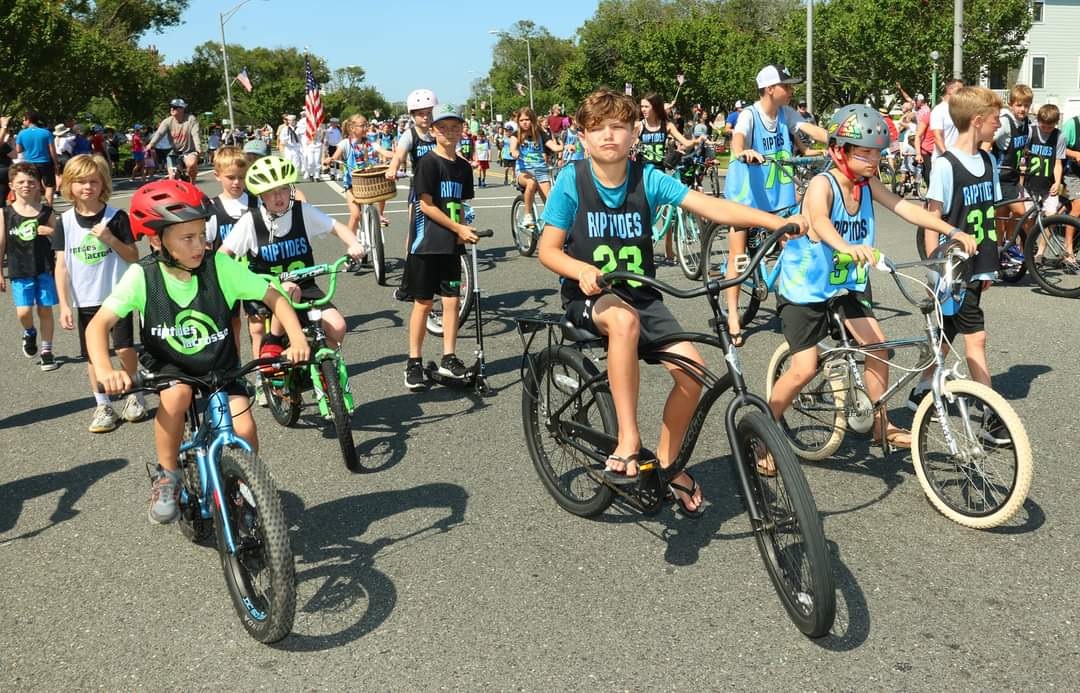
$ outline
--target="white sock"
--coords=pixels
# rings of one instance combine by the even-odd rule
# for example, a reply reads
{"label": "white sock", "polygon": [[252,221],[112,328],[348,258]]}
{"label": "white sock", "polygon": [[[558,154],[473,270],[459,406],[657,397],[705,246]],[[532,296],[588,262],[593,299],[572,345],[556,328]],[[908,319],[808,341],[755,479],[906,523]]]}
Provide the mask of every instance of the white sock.
{"label": "white sock", "polygon": [[108,394],[102,393],[94,393],[95,400],[97,405],[110,405],[110,399]]}
{"label": "white sock", "polygon": [[135,398],[139,405],[145,408],[146,404],[143,391],[134,393]]}

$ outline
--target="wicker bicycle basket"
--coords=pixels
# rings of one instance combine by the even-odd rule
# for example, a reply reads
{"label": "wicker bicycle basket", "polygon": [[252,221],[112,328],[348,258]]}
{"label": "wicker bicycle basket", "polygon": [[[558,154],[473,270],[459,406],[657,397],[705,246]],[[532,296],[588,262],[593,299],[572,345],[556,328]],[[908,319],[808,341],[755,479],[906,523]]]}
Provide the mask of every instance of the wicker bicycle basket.
{"label": "wicker bicycle basket", "polygon": [[395,181],[384,177],[389,166],[378,166],[370,168],[354,170],[351,175],[351,192],[354,201],[361,204],[368,204],[391,199],[396,196],[396,185]]}

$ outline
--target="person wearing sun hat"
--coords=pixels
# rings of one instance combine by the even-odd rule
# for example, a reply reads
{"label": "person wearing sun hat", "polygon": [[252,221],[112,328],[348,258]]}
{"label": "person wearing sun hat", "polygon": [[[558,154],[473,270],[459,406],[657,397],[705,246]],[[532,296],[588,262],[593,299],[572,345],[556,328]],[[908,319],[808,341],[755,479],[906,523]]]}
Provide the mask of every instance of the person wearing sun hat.
{"label": "person wearing sun hat", "polygon": [[[769,160],[789,158],[799,152],[810,153],[796,135],[804,134],[814,141],[826,144],[828,136],[824,129],[804,119],[790,105],[794,85],[802,83],[803,79],[793,77],[785,67],[770,63],[761,69],[755,78],[760,100],[740,111],[732,134],[731,161],[725,180],[725,198],[768,212],[777,212],[794,206],[797,202],[794,181],[789,171],[783,170]],[[738,286],[727,291],[729,329],[736,347],[743,343],[739,313],[737,308]],[[735,230],[729,236],[729,254],[733,259],[745,254],[747,232]],[[739,261],[728,262],[728,278],[738,276]]]}

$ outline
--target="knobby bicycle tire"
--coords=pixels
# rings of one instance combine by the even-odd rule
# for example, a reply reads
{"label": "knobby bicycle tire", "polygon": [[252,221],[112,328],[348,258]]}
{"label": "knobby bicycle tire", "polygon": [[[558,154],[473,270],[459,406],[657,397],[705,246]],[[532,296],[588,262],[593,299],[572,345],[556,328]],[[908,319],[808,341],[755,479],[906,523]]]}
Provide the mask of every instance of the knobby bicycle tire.
{"label": "knobby bicycle tire", "polygon": [[679,264],[684,276],[691,280],[699,279],[702,265],[701,260],[703,253],[702,230],[697,218],[694,214],[677,209],[679,223],[676,229],[676,252]]}
{"label": "knobby bicycle tire", "polygon": [[[842,444],[846,433],[846,404],[848,380],[846,376],[846,363],[837,362],[837,368],[831,368],[828,362],[822,364],[814,378],[799,391],[791,405],[780,418],[778,423],[796,455],[805,460],[818,461],[830,458]],[[768,366],[766,381],[766,399],[770,399],[776,381],[790,366],[790,352],[786,342],[782,342],[773,353]]]}
{"label": "knobby bicycle tire", "polygon": [[[802,470],[776,424],[764,412],[752,411],[737,423],[737,443],[747,463],[751,493],[763,517],[753,528],[755,539],[773,584],[790,618],[799,630],[810,637],[821,637],[828,633],[835,619],[835,591],[829,554],[819,513]],[[765,450],[772,454],[777,475],[769,478],[757,472],[756,460]]]}
{"label": "knobby bicycle tire", "polygon": [[364,228],[374,275],[378,285],[386,285],[386,275],[385,252],[381,228],[381,221],[375,205],[365,205],[363,220]]}
{"label": "knobby bicycle tire", "polygon": [[[524,219],[525,215],[524,196],[519,194],[514,200],[511,210],[511,229],[515,245],[520,255],[528,257],[534,254],[537,243],[537,230],[525,228]],[[538,222],[534,214],[534,223]]]}
{"label": "knobby bicycle tire", "polygon": [[[550,419],[551,413],[576,394],[582,383],[598,373],[598,369],[580,350],[567,346],[551,346],[528,358],[532,359],[532,369],[527,369],[524,377],[522,397],[522,417],[527,448],[541,482],[559,505],[573,514],[584,517],[596,516],[613,503],[614,491],[593,477],[602,473],[603,465],[561,439],[560,421]],[[599,429],[612,436],[618,435],[614,405],[606,381],[601,380],[582,393],[578,402],[569,406],[562,415],[580,425]],[[597,450],[604,454],[611,451]]]}
{"label": "knobby bicycle tire", "polygon": [[296,391],[295,382],[298,377],[297,371],[291,371],[284,376],[284,390],[277,389],[273,386],[270,376],[264,374],[261,383],[262,388],[267,402],[267,406],[274,420],[281,425],[288,427],[294,425],[298,419],[301,408],[300,393]]}
{"label": "knobby bicycle tire", "polygon": [[351,429],[350,412],[347,410],[339,373],[339,362],[335,359],[327,359],[319,362],[319,370],[328,406],[331,413],[337,439],[346,467],[353,472],[359,471],[361,467]]}
{"label": "knobby bicycle tire", "polygon": [[[912,458],[918,480],[932,505],[947,518],[964,526],[977,529],[992,528],[1006,522],[1021,508],[1027,497],[1033,474],[1032,452],[1026,430],[1016,413],[1004,398],[983,384],[965,380],[952,380],[945,384],[946,415],[959,448],[958,457],[950,453],[936,416],[933,396],[924,397],[914,417],[912,427]],[[969,418],[988,408],[997,415],[1011,444],[1002,445],[985,436],[981,418],[971,421],[971,435],[961,419],[959,404],[949,401],[952,397],[965,399]],[[995,455],[1003,459],[995,463]]]}
{"label": "knobby bicycle tire", "polygon": [[[193,451],[187,454],[187,459],[180,459],[182,483],[186,492],[187,503],[180,502],[180,514],[178,523],[181,534],[191,542],[200,543],[209,538],[213,533],[213,523],[212,519],[202,517],[199,505],[200,493],[200,480],[197,462]],[[193,439],[196,433],[190,414],[185,415],[183,443],[187,443]]]}
{"label": "knobby bicycle tire", "polygon": [[[291,631],[295,612],[296,594],[294,558],[289,539],[287,522],[277,490],[268,470],[255,454],[233,448],[227,448],[222,451],[219,462],[223,484],[221,503],[215,505],[215,522],[218,528],[218,548],[227,587],[242,624],[252,638],[264,643],[272,643],[282,639]],[[229,554],[225,546],[222,528],[227,521],[237,545],[237,554]]]}
{"label": "knobby bicycle tire", "polygon": [[[1024,250],[1025,258],[1028,268],[1036,282],[1043,290],[1052,295],[1065,298],[1080,298],[1080,273],[1068,266],[1065,261],[1066,234],[1071,228],[1073,235],[1073,254],[1080,248],[1080,219],[1065,215],[1054,215],[1043,218],[1041,231],[1033,228],[1026,239]],[[1036,262],[1040,238],[1045,242],[1042,257]]]}
{"label": "knobby bicycle tire", "polygon": [[[461,273],[462,279],[459,289],[458,328],[464,325],[467,320],[475,302],[475,297],[473,291],[473,279],[472,266],[467,255],[459,255],[461,266]],[[444,330],[443,319],[442,298],[437,295],[433,298],[432,306],[426,321],[426,331],[433,336],[442,336]]]}

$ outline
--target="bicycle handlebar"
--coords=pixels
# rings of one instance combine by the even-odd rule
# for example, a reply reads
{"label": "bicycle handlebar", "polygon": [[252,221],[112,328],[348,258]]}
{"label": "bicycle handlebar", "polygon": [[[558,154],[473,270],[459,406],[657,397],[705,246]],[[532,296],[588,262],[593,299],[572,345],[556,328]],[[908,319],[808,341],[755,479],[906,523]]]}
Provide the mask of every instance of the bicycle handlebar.
{"label": "bicycle handlebar", "polygon": [[[140,391],[157,392],[178,383],[186,384],[211,390],[216,390],[258,368],[270,367],[276,370],[283,370],[297,364],[293,364],[286,359],[279,357],[266,357],[254,359],[236,368],[223,371],[213,372],[203,376],[193,376],[182,373],[173,373],[157,374],[142,370],[138,370],[132,380],[132,387],[119,395],[124,396]],[[97,387],[98,392],[105,393],[104,386],[99,383]]]}
{"label": "bicycle handlebar", "polygon": [[744,271],[734,278],[722,280],[708,280],[700,287],[692,289],[678,289],[656,278],[625,271],[615,271],[603,274],[598,281],[600,288],[608,288],[616,281],[637,281],[677,298],[694,298],[709,294],[716,294],[725,289],[741,284],[750,278],[762,260],[784,235],[799,234],[800,228],[794,224],[786,224],[771,233],[762,243]]}
{"label": "bicycle handlebar", "polygon": [[[947,285],[963,281],[963,276],[957,276],[956,268],[964,261],[970,257],[960,249],[959,243],[950,241],[937,248],[931,256],[924,260],[895,263],[888,258],[878,249],[873,248],[874,256],[876,261],[875,268],[891,275],[904,298],[913,305],[920,306],[920,301],[914,298],[900,280],[898,274],[898,270],[911,267],[931,267],[944,265],[942,273],[942,282]],[[848,253],[835,253],[835,259],[838,268],[854,263],[854,258]]]}

